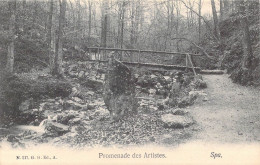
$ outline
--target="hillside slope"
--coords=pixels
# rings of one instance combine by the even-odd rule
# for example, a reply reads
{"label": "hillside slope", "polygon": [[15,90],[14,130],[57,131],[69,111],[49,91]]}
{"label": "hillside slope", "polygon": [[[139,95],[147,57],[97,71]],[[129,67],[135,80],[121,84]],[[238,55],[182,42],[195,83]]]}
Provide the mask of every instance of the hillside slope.
{"label": "hillside slope", "polygon": [[252,2],[249,7],[249,13],[248,18],[250,37],[252,45],[253,54],[254,58],[252,64],[253,69],[249,76],[242,70],[241,65],[243,57],[243,32],[241,24],[241,15],[238,13],[234,13],[221,22],[220,23],[220,28],[221,34],[223,41],[223,54],[219,57],[222,64],[222,69],[226,69],[231,76],[230,76],[233,81],[239,83],[243,85],[255,85],[260,86],[260,47],[259,38],[260,34],[259,7],[259,2]]}

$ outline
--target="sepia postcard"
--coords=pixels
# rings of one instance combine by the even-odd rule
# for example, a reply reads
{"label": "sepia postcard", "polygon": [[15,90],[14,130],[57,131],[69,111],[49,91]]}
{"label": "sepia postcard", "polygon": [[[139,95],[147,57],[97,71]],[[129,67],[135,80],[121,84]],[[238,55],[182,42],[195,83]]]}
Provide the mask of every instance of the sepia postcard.
{"label": "sepia postcard", "polygon": [[260,17],[258,0],[0,0],[0,165],[61,165],[84,165],[121,164],[206,165],[260,165]]}

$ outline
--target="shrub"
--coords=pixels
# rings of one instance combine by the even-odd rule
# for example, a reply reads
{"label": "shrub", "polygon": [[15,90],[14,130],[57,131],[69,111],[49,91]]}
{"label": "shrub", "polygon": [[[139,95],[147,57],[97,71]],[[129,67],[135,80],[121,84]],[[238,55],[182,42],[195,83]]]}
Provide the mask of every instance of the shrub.
{"label": "shrub", "polygon": [[4,109],[5,111],[12,110],[16,111],[21,103],[27,99],[31,98],[37,101],[37,100],[48,97],[50,98],[61,97],[66,97],[71,93],[72,89],[72,87],[70,83],[65,80],[59,80],[52,77],[47,78],[49,79],[44,79],[34,78],[29,74],[25,74],[21,75],[2,75],[1,78],[0,90],[1,88],[0,97],[0,107],[1,113]]}

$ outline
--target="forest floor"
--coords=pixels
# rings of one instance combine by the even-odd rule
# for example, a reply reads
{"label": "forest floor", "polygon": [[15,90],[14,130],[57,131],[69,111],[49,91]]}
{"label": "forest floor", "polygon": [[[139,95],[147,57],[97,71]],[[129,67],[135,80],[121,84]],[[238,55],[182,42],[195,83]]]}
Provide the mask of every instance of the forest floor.
{"label": "forest floor", "polygon": [[203,79],[206,81],[208,88],[204,89],[204,91],[207,95],[208,101],[201,101],[196,103],[192,106],[185,109],[190,112],[194,119],[201,128],[199,132],[192,138],[204,142],[227,143],[260,142],[260,123],[259,119],[260,115],[260,90],[255,88],[247,87],[232,83],[231,79],[226,75],[203,75]]}
{"label": "forest floor", "polygon": [[[203,79],[207,84],[207,88],[195,92],[201,93],[196,100],[194,104],[185,108],[170,109],[166,109],[162,111],[157,110],[153,110],[154,103],[148,106],[147,113],[141,106],[138,115],[117,123],[109,124],[109,113],[105,108],[101,97],[93,95],[92,104],[95,108],[91,110],[65,110],[61,112],[54,113],[55,116],[74,114],[77,118],[71,119],[72,125],[69,133],[56,137],[44,137],[40,131],[41,126],[33,126],[29,125],[15,126],[8,129],[4,128],[0,130],[0,134],[8,137],[1,141],[0,146],[7,142],[11,142],[13,146],[22,146],[29,147],[43,143],[58,146],[65,146],[79,148],[83,148],[89,146],[108,146],[115,145],[140,146],[150,144],[160,145],[171,147],[191,142],[220,143],[239,143],[260,142],[260,104],[259,100],[260,96],[260,90],[256,88],[242,86],[232,82],[228,75],[203,75]],[[184,112],[184,117],[191,118],[194,122],[194,124],[184,128],[164,128],[162,121],[160,119],[163,114],[174,114],[177,112]],[[61,106],[57,103],[53,104],[50,101],[50,106]],[[10,136],[12,134],[15,136]]]}

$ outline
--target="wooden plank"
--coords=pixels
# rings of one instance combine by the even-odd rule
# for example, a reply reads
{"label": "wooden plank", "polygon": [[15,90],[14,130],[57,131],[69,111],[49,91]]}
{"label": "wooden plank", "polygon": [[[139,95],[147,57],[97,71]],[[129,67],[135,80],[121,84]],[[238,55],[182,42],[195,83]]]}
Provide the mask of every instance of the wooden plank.
{"label": "wooden plank", "polygon": [[[142,67],[142,66],[155,68],[158,67],[156,68],[161,68],[167,70],[172,70],[174,69],[179,70],[183,70],[183,71],[187,69],[191,71],[193,71],[193,68],[191,67],[184,66],[174,65],[166,65],[162,64],[150,63],[142,63],[134,62],[120,61],[124,64],[130,66],[138,67],[138,66]],[[98,60],[100,61],[94,60],[88,60],[88,61],[106,63],[109,61],[107,60]],[[195,71],[198,72],[202,71],[201,70],[201,68],[199,67],[194,67]]]}
{"label": "wooden plank", "polygon": [[[150,63],[144,63],[132,62],[122,61],[122,63],[123,63],[130,66],[139,66],[137,65],[142,66],[151,67],[155,68],[155,67],[164,69],[169,70],[175,69],[179,70],[183,70],[183,71],[187,69],[192,71],[194,69],[191,67],[182,66],[176,65],[166,65],[162,64]],[[201,69],[199,67],[195,67],[193,68],[198,72],[200,72]]]}
{"label": "wooden plank", "polygon": [[[183,56],[187,54],[183,52],[171,52],[159,51],[145,50],[131,49],[127,49],[111,48],[95,47],[88,47],[88,49],[102,50],[117,51],[127,51],[134,52],[149,53],[165,54],[178,55],[183,55]],[[201,54],[195,54],[189,53],[190,55],[195,56],[204,56]]]}
{"label": "wooden plank", "polygon": [[204,74],[218,74],[216,75],[220,74],[224,74],[226,72],[223,70],[201,70],[201,72],[199,73]]}

